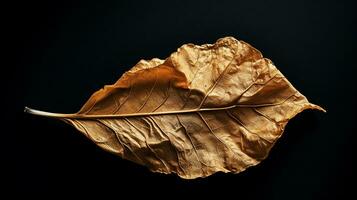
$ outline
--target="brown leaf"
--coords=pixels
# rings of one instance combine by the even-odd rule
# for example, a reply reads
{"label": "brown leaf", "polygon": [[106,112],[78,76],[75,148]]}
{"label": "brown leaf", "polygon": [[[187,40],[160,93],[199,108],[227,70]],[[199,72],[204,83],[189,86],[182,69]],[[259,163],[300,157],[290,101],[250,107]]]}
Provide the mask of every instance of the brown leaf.
{"label": "brown leaf", "polygon": [[248,44],[230,37],[226,37],[218,40],[214,45],[208,44],[199,46],[191,44],[184,45],[165,60],[154,59],[149,61],[142,60],[129,71],[124,74],[115,84],[106,86],[93,94],[77,114],[61,114],[49,113],[26,108],[26,112],[60,119],[72,125],[103,149],[118,155],[125,159],[147,166],[151,171],[165,173],[177,173],[181,178],[191,179],[208,176],[218,171],[238,173],[249,167],[257,164],[266,157],[276,141],[282,134],[285,126],[290,119],[303,110],[310,108],[324,111],[321,107],[312,104],[300,93],[295,89],[270,60],[264,58],[260,52]]}

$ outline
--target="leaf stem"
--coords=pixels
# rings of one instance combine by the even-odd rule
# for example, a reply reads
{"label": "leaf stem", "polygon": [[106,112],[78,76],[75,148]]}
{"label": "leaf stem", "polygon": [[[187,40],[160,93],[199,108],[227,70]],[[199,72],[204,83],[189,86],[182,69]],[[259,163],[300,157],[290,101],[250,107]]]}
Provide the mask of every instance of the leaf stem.
{"label": "leaf stem", "polygon": [[72,118],[76,116],[76,114],[69,114],[55,113],[47,112],[34,109],[27,107],[25,107],[24,110],[25,113],[41,116],[55,118]]}

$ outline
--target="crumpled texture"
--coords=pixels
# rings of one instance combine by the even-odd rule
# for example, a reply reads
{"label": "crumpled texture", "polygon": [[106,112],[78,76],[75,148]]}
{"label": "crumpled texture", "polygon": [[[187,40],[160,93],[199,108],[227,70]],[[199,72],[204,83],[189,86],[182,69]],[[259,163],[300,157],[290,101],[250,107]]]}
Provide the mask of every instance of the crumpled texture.
{"label": "crumpled texture", "polygon": [[124,74],[115,84],[107,86],[93,94],[77,114],[52,115],[72,125],[103,149],[118,155],[123,158],[148,167],[151,171],[165,173],[175,173],[182,178],[189,179],[208,176],[219,171],[238,173],[249,167],[257,164],[266,157],[276,141],[282,134],[285,126],[290,119],[305,109],[313,109],[324,110],[319,106],[309,103],[305,96],[296,90],[270,60],[264,58],[260,52],[245,42],[239,41],[232,37],[225,37],[212,44],[201,45],[187,44],[182,46],[165,60],[155,59],[148,61],[142,60],[129,71]]}

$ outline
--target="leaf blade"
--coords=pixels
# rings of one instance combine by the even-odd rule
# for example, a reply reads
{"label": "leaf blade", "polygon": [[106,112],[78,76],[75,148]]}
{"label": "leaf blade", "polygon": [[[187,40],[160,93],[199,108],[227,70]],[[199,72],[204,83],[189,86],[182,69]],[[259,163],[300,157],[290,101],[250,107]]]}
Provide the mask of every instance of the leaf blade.
{"label": "leaf blade", "polygon": [[321,107],[310,103],[301,93],[296,90],[271,61],[263,57],[260,52],[246,43],[230,37],[219,39],[215,44],[208,44],[199,46],[191,44],[184,45],[165,60],[154,59],[150,61],[141,61],[119,79],[115,84],[106,86],[92,95],[79,112],[72,114],[54,114],[26,108],[24,112],[62,119],[73,126],[102,148],[134,162],[147,166],[150,170],[163,173],[177,173],[180,177],[190,179],[208,176],[219,171],[238,173],[249,167],[257,164],[266,157],[277,139],[282,135],[285,126],[289,120],[304,109],[316,109],[324,111]]}

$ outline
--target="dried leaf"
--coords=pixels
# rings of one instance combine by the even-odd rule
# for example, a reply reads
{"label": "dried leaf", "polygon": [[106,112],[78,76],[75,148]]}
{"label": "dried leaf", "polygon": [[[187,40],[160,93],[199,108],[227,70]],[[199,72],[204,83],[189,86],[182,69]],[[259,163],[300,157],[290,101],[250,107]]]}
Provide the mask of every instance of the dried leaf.
{"label": "dried leaf", "polygon": [[312,104],[300,93],[295,89],[270,60],[264,58],[260,52],[248,44],[230,37],[226,37],[218,40],[214,45],[208,44],[200,46],[189,44],[184,45],[165,60],[155,59],[148,61],[142,60],[129,71],[124,74],[115,84],[106,86],[93,94],[77,114],[61,114],[49,113],[26,108],[26,112],[60,119],[72,125],[103,149],[118,155],[124,158],[148,167],[151,171],[165,173],[177,173],[181,178],[191,179],[208,176],[218,171],[238,173],[249,167],[257,164],[266,157],[276,141],[282,134],[285,126],[290,119],[305,109],[316,109],[324,111],[321,107]]}

